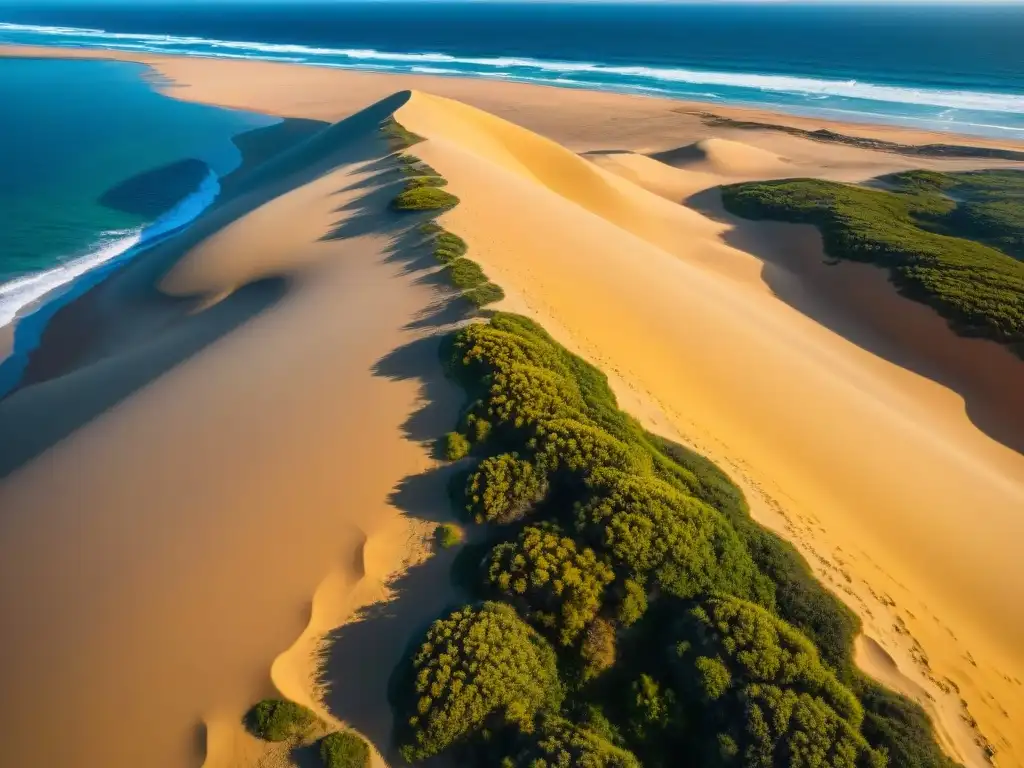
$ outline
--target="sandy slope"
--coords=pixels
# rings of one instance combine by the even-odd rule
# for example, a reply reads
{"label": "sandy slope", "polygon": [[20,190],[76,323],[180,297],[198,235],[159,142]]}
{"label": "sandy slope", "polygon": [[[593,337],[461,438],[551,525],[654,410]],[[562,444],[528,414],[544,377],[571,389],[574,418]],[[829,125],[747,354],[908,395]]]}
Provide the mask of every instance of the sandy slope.
{"label": "sandy slope", "polygon": [[[445,218],[509,295],[507,307],[530,314],[609,373],[625,407],[664,434],[676,435],[718,460],[742,483],[758,516],[797,542],[817,570],[864,617],[870,638],[860,645],[864,665],[899,689],[925,698],[951,751],[973,766],[983,764],[972,720],[999,749],[1001,766],[1024,766],[1024,616],[1018,608],[1024,577],[1014,547],[1024,529],[1024,459],[1005,445],[1020,445],[1021,364],[990,344],[958,340],[931,313],[896,296],[878,272],[854,265],[825,270],[813,231],[730,220],[705,190],[727,179],[803,174],[855,180],[910,167],[967,168],[985,164],[918,160],[762,132],[712,131],[678,102],[509,84],[354,73],[253,62],[209,61],[87,52],[145,61],[173,80],[178,97],[296,116],[338,120],[403,86],[414,85],[488,109],[587,155],[585,160],[547,139],[461,104],[419,93],[399,111],[404,124],[429,138],[416,151],[446,175],[463,203]],[[193,242],[159,256],[159,268],[131,270],[72,317],[72,329],[98,327],[68,366],[68,350],[54,349],[53,379],[0,404],[0,426],[31,439],[42,425],[56,444],[0,484],[0,505],[20,512],[3,521],[0,584],[34,585],[0,592],[5,616],[32,629],[10,641],[17,663],[0,664],[6,687],[31,704],[15,725],[29,734],[41,708],[66,684],[68,707],[84,711],[87,691],[110,689],[75,726],[75,749],[108,750],[112,741],[93,737],[127,730],[115,703],[167,688],[165,699],[127,714],[133,750],[149,745],[171,764],[188,764],[183,735],[202,717],[209,726],[211,765],[230,765],[251,744],[237,734],[237,712],[268,689],[267,668],[278,688],[300,701],[310,697],[309,653],[326,629],[333,642],[326,680],[351,682],[327,694],[327,705],[383,745],[390,726],[383,685],[411,625],[436,614],[445,563],[437,557],[417,569],[392,607],[349,619],[352,608],[380,593],[379,575],[408,558],[399,506],[428,517],[435,473],[395,486],[431,466],[416,438],[425,417],[404,421],[423,392],[443,400],[443,383],[407,379],[426,362],[401,356],[373,376],[375,361],[419,335],[407,322],[428,308],[434,293],[382,257],[388,220],[362,216],[364,187],[368,154],[329,161],[320,175],[285,184],[262,204],[199,228]],[[829,127],[901,141],[936,141],[938,137],[895,129]],[[140,360],[153,372],[147,386],[123,381]],[[813,128],[821,123],[731,111],[734,115]],[[352,222],[343,241],[318,240],[339,220]],[[200,296],[180,304],[146,291],[157,283],[170,295]],[[672,167],[646,156],[683,148]],[[81,424],[89,423],[58,443],[61,421]],[[98,510],[95,525],[82,525],[82,509]],[[54,530],[74,530],[76,542],[52,536]],[[124,392],[112,402],[88,393]]]}
{"label": "sandy slope", "polygon": [[[664,430],[677,431],[727,465],[753,491],[761,517],[782,527],[809,552],[822,574],[865,616],[870,636],[889,653],[901,674],[931,694],[950,749],[973,766],[984,762],[965,717],[974,717],[1001,752],[1001,765],[1021,765],[1020,724],[1024,722],[1023,616],[1017,607],[1024,580],[1016,546],[1024,529],[1024,458],[985,436],[964,416],[962,400],[945,388],[871,354],[751,284],[747,258],[721,243],[724,229],[680,207],[670,226],[681,237],[669,238],[650,222],[665,200],[636,187],[615,186],[605,172],[586,173],[581,159],[493,117],[441,98],[417,94],[397,115],[407,127],[432,139],[416,150],[447,177],[464,203],[450,215],[453,228],[466,236],[476,256],[519,305],[619,378],[625,403]],[[614,217],[602,213],[610,189],[616,194]],[[1021,378],[1019,361],[1007,369]]]}
{"label": "sandy slope", "polygon": [[[417,266],[389,254],[399,217],[386,210],[399,175],[377,159],[388,152],[376,129],[387,107],[360,124],[337,127],[298,163],[284,164],[206,217],[187,235],[158,248],[60,314],[41,350],[54,376],[0,402],[3,478],[0,492],[0,610],[6,627],[0,657],[0,686],[8,703],[0,727],[5,765],[167,768],[205,764],[211,768],[248,764],[237,752],[260,748],[239,728],[241,712],[275,687],[300,700],[313,690],[306,624],[316,633],[389,593],[384,581],[415,559],[449,505],[438,481],[422,482],[434,465],[425,442],[451,426],[458,400],[441,376],[429,315],[442,297]],[[363,643],[379,662],[374,694],[361,699],[341,678],[325,700],[328,709],[386,745],[392,717],[382,694],[409,632],[442,611],[449,593],[442,569],[419,574],[432,588],[406,607],[377,642],[370,624]],[[74,350],[61,348],[62,327],[75,329]]]}

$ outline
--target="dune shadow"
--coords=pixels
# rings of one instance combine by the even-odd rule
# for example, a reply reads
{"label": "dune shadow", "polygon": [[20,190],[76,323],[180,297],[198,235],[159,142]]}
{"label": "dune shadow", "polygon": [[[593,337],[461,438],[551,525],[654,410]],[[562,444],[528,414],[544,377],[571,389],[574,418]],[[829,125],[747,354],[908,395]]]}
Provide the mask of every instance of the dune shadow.
{"label": "dune shadow", "polygon": [[873,355],[930,380],[962,396],[967,416],[977,429],[1012,450],[1024,454],[1024,363],[996,343],[959,336],[931,307],[901,295],[888,278],[888,272],[879,268],[878,283],[867,296],[852,282],[847,286],[835,284],[847,273],[829,273],[830,268],[847,262],[827,257],[819,234],[815,228],[775,222],[758,222],[731,215],[724,208],[719,187],[692,195],[683,204],[729,227],[722,235],[727,245],[752,254],[763,261],[761,277],[774,295],[797,311]]}

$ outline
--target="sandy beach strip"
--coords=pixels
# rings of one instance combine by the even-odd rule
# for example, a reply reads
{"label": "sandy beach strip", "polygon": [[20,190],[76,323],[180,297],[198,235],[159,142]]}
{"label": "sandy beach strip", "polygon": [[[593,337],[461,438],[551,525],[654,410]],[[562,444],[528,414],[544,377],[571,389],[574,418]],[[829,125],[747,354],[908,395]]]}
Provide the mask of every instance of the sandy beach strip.
{"label": "sandy beach strip", "polygon": [[[1024,766],[1024,616],[1018,606],[1024,578],[1016,549],[1024,530],[1024,465],[1019,410],[1024,364],[991,343],[960,339],[926,309],[896,295],[880,271],[857,264],[823,271],[819,237],[804,228],[739,222],[723,215],[709,187],[726,181],[796,175],[856,180],[907,168],[964,169],[1001,163],[909,157],[763,132],[708,127],[693,106],[659,99],[467,80],[360,73],[292,65],[46,50],[32,54],[100,56],[148,63],[169,80],[175,97],[295,117],[338,120],[405,86],[421,90],[398,111],[404,125],[429,139],[416,152],[444,174],[463,203],[444,219],[509,295],[506,307],[527,314],[608,373],[624,407],[656,431],[681,439],[722,464],[743,487],[759,520],[783,532],[865,621],[864,668],[926,704],[949,751],[970,766],[985,765],[981,737],[995,746],[1000,766]],[[250,191],[267,199],[241,217],[200,221],[188,239],[141,262],[77,309],[96,323],[96,363],[0,403],[0,419],[56,419],[71,387],[108,393],[138,356],[164,355],[161,374],[84,419],[76,413],[66,437],[25,461],[0,486],[0,505],[17,511],[3,540],[12,546],[0,583],[33,583],[33,590],[5,595],[5,614],[33,629],[13,652],[24,664],[8,685],[40,706],[69,678],[81,692],[106,680],[114,647],[132,663],[109,687],[120,697],[145,696],[144,684],[173,691],[166,706],[140,712],[131,729],[163,740],[169,765],[189,764],[174,723],[195,722],[197,701],[206,723],[225,723],[270,687],[265,673],[277,655],[332,625],[359,602],[336,598],[322,611],[295,613],[313,595],[339,595],[358,580],[358,568],[332,582],[338,563],[363,562],[366,541],[384,542],[385,572],[411,557],[392,490],[433,466],[407,420],[426,393],[445,392],[443,381],[373,374],[375,362],[419,338],[416,321],[437,300],[430,288],[387,259],[386,224],[361,216],[371,153],[340,161],[323,177]],[[836,131],[908,143],[952,140],[898,128],[827,124]],[[117,618],[129,588],[153,596],[143,613],[97,628],[96,616]],[[123,329],[126,296],[139,329],[178,329],[148,346]],[[185,680],[171,670],[223,660],[233,661],[213,677]],[[762,122],[820,127],[826,122],[716,108]],[[135,532],[141,507],[147,521],[181,517],[181,493],[194,502],[185,520]],[[115,577],[138,568],[152,578],[113,589]],[[87,578],[70,585],[60,578],[68,557]],[[96,706],[89,732],[99,732],[112,711]],[[76,512],[101,510],[94,528],[83,529]],[[354,722],[380,744],[385,725]],[[686,148],[670,165],[644,155]],[[319,239],[351,218],[348,238]],[[447,428],[457,406],[429,411]],[[160,556],[138,565],[139,540]],[[205,306],[195,322],[175,302]],[[60,638],[38,651],[28,635]],[[81,587],[92,586],[103,598],[81,602]],[[291,528],[281,509],[293,509],[304,523]],[[362,662],[358,632],[347,657]],[[240,578],[265,564],[256,586]],[[379,401],[378,415],[349,407]],[[275,671],[297,667],[286,653]],[[46,508],[45,526],[27,512]],[[73,529],[75,541],[52,534]]]}

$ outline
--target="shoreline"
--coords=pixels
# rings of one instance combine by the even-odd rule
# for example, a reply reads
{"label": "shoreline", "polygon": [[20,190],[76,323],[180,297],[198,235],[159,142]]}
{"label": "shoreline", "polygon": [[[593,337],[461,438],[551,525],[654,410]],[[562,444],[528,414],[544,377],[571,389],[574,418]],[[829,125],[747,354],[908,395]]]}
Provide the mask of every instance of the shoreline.
{"label": "shoreline", "polygon": [[[891,135],[906,144],[949,143],[1024,151],[1024,140],[1006,139],[932,130],[882,122],[843,120],[824,117],[808,116],[753,106],[724,104],[714,101],[705,101],[577,87],[567,88],[549,84],[522,82],[513,80],[496,82],[473,76],[390,73],[368,70],[327,67],[306,63],[253,59],[229,59],[212,56],[141,53],[111,48],[86,48],[1,44],[0,57],[25,58],[99,59],[147,64],[159,76],[153,85],[163,93],[175,97],[176,79],[169,71],[178,62],[196,61],[215,66],[253,66],[327,71],[348,78],[378,79],[386,84],[378,91],[392,93],[402,90],[420,90],[457,98],[452,92],[460,89],[446,84],[470,83],[477,87],[495,86],[503,91],[514,88],[545,92],[556,91],[567,99],[576,99],[578,94],[607,97],[625,104],[634,100],[643,100],[671,112],[704,114],[747,122],[767,122],[772,126],[805,130],[830,130],[856,137],[872,138]],[[224,108],[250,108],[223,99],[197,101]],[[295,117],[275,112],[265,113],[283,117]]]}
{"label": "shoreline", "polygon": [[[649,361],[636,357],[637,351],[625,349],[615,335],[600,328],[600,337],[596,341],[590,338],[589,327],[598,330],[598,325],[582,321],[588,318],[593,320],[581,298],[577,302],[567,298],[569,292],[531,295],[536,278],[513,262],[507,261],[508,254],[490,243],[476,251],[489,272],[493,266],[495,275],[504,286],[511,287],[509,305],[526,304],[526,314],[541,320],[543,325],[554,335],[564,338],[564,343],[601,367],[613,382],[622,407],[658,430],[682,437],[686,443],[719,462],[744,488],[750,498],[751,506],[758,509],[759,521],[763,522],[774,514],[777,518],[774,528],[786,531],[786,537],[798,543],[824,583],[838,591],[845,591],[842,583],[834,576],[843,570],[832,564],[833,553],[811,541],[813,524],[803,517],[817,514],[808,499],[823,503],[820,511],[824,516],[829,513],[827,501],[836,501],[834,495],[822,493],[820,486],[796,503],[790,496],[785,483],[791,479],[781,470],[778,477],[772,477],[771,469],[748,464],[750,452],[738,453],[737,447],[748,449],[739,431],[717,433],[693,422],[686,424],[691,417],[672,409],[673,401],[662,399],[676,396],[685,399],[684,379],[675,381],[650,367]],[[243,108],[266,114],[288,114],[294,117],[296,111],[302,112],[299,117],[328,120],[346,116],[368,104],[373,93],[392,88],[396,81],[420,76],[387,76],[335,71],[325,75],[303,65],[288,65],[245,62],[229,62],[225,65],[213,59],[170,57],[134,57],[127,59],[153,67],[169,82],[161,88],[176,98],[193,99],[220,106]],[[550,110],[552,89],[544,86],[503,85],[494,95],[481,92],[486,84],[469,79],[473,86],[439,85],[442,90],[478,91],[471,100],[481,102],[506,100],[511,102],[500,109],[508,115],[513,113],[533,127],[548,120],[551,127],[560,117],[566,124],[551,131],[561,140],[577,149],[592,148],[595,141],[631,145],[634,150],[654,151],[674,148],[692,137],[711,134],[711,130],[693,119],[693,115],[680,114],[677,110],[665,108],[664,100],[654,100],[654,106],[647,100],[651,97],[614,95],[601,92],[586,92],[578,98],[570,99],[568,93],[560,91],[558,96],[573,102],[571,117],[557,110]],[[441,136],[424,148],[430,158],[436,153],[436,165],[452,177],[453,189],[470,189],[465,207],[451,213],[454,220],[461,220],[472,244],[489,242],[484,227],[473,218],[473,211],[482,221],[488,208],[481,200],[493,202],[486,191],[477,188],[473,175],[474,165],[459,145],[465,143],[479,153],[483,145],[473,145],[474,136],[468,134],[468,138]],[[899,673],[912,673],[911,683],[920,685],[921,668],[914,654],[914,647],[900,631],[892,632],[885,622],[898,614],[879,599],[882,607],[871,605],[878,613],[872,620],[872,633],[864,635],[899,659]],[[301,109],[296,106],[303,99],[302,94],[293,96],[280,90],[281,85],[297,74],[295,68],[301,69],[303,78],[308,78],[312,84],[306,94],[316,93],[330,83],[348,81],[354,84],[353,93],[340,94],[327,90],[321,101],[309,100]],[[657,255],[666,278],[682,267],[664,258],[669,253],[685,255],[670,228],[663,231],[656,223],[650,224],[664,250]],[[986,695],[995,700],[990,691],[966,690],[963,695],[970,698],[972,709],[961,712],[954,706],[946,715],[945,725],[960,729],[964,727],[961,720],[977,712],[978,703],[984,701]],[[596,139],[610,124],[608,113],[615,111],[619,105],[634,112],[627,114],[627,126],[617,134]],[[248,70],[267,77],[267,81],[251,86],[252,90],[231,88],[233,78]],[[487,167],[487,173],[496,182],[511,182],[518,160],[505,158],[507,165],[499,172]],[[605,115],[603,122],[593,126],[579,125],[592,110],[601,110]],[[964,616],[954,611],[944,602],[932,608],[945,616],[953,615],[955,627]],[[216,302],[220,296],[211,285],[202,290],[194,289],[182,291],[183,295],[204,294]],[[588,244],[596,251],[603,247],[599,238],[588,237],[585,241],[564,241],[575,247]],[[830,173],[845,174],[864,173],[860,168],[844,168],[837,159],[837,166],[828,168]],[[839,157],[854,156],[854,149],[826,147],[827,154]],[[916,580],[906,577],[900,569],[893,569],[885,578],[914,584]],[[931,664],[940,670],[948,667],[949,659],[939,653],[932,655]],[[729,269],[729,259],[739,259],[738,253],[714,252],[726,262],[723,274]],[[550,273],[539,283],[546,290],[550,281],[566,279],[564,275]],[[584,216],[575,220],[581,232],[592,225]],[[887,136],[896,136],[904,131],[887,127],[880,131]],[[639,240],[621,240],[623,247],[638,247]],[[914,377],[908,375],[894,377],[901,386]],[[641,201],[660,214],[668,208],[657,208],[645,198]],[[243,284],[254,276],[246,268],[242,268]],[[669,122],[662,128],[650,125],[651,119]],[[798,146],[787,138],[779,145],[788,148]],[[751,256],[744,266],[746,276],[755,259]],[[691,224],[704,235],[705,222]],[[274,110],[253,108],[256,103],[273,106]],[[959,165],[944,162],[942,167],[970,167],[967,163]],[[751,283],[750,290],[760,292],[765,286]],[[777,499],[796,508],[793,515]],[[871,153],[857,149],[858,156],[873,157]],[[547,265],[541,263],[533,265],[538,270],[548,269]],[[512,188],[525,190],[516,179]],[[308,639],[303,631],[295,643]],[[952,697],[942,697],[942,704],[948,705]],[[521,102],[515,100],[519,94],[528,94]],[[541,112],[544,107],[553,113],[548,117]],[[931,648],[934,638],[927,638],[924,642]],[[814,340],[823,338],[824,334],[814,332]],[[217,99],[227,99],[234,102],[224,105]],[[913,634],[907,632],[914,644],[919,643]],[[876,362],[872,364],[879,370],[885,366]],[[609,304],[614,303],[613,294],[608,294]],[[97,56],[124,60],[118,56]],[[904,589],[908,596],[915,594],[909,589]],[[878,581],[866,582],[869,588]],[[923,688],[929,696],[932,688]],[[1018,765],[1015,761],[1000,765]],[[203,72],[209,77],[196,78]],[[291,655],[289,650],[278,658]],[[507,238],[517,236],[502,232]],[[926,392],[933,393],[936,388],[931,387]],[[772,430],[766,430],[765,435],[772,435]],[[683,211],[689,209],[672,204]],[[492,222],[501,231],[501,224]],[[669,100],[669,104],[676,105],[680,103]],[[12,55],[1,50],[0,55]],[[612,178],[610,173],[600,178]],[[611,228],[605,233],[611,238]],[[750,431],[756,432],[755,426],[750,426]],[[654,256],[653,251],[642,255]],[[648,239],[654,235],[644,232]],[[900,162],[914,162],[903,158]],[[889,157],[886,162],[897,162]],[[678,223],[672,218],[672,227]],[[639,332],[635,338],[644,338]],[[982,725],[988,729],[988,720]],[[715,417],[714,409],[708,411]],[[730,419],[724,419],[727,427]],[[674,144],[665,143],[670,139]]]}

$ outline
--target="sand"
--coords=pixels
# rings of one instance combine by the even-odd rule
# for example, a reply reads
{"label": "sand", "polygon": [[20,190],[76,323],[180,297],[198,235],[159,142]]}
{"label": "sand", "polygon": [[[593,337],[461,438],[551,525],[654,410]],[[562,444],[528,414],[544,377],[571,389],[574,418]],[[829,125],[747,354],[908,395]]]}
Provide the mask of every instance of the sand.
{"label": "sand", "polygon": [[[15,756],[103,764],[197,765],[205,742],[208,766],[246,764],[237,718],[247,704],[274,689],[352,724],[386,749],[390,723],[382,686],[411,628],[439,613],[447,594],[441,557],[413,566],[396,586],[404,595],[382,608],[357,609],[387,592],[381,581],[422,557],[423,527],[441,515],[440,478],[420,440],[449,427],[457,401],[430,366],[431,323],[409,325],[438,301],[437,291],[388,257],[388,221],[368,176],[378,147],[335,158],[301,176],[264,179],[233,209],[204,219],[193,233],[84,298],[64,322],[93,329],[53,352],[47,380],[0,403],[0,428],[34,435],[50,421],[45,452],[22,446],[19,467],[0,484],[0,506],[20,513],[3,520],[0,583],[7,585],[0,607],[12,625],[31,628],[5,645],[4,688],[29,703],[3,739]],[[174,96],[297,117],[338,120],[405,86],[419,89],[397,113],[404,125],[429,139],[415,151],[447,177],[463,204],[444,217],[509,296],[503,307],[528,314],[608,373],[623,405],[652,429],[690,444],[720,462],[745,489],[756,517],[794,540],[818,572],[865,620],[858,658],[866,670],[926,704],[949,752],[970,766],[986,765],[980,744],[994,745],[1000,766],[1024,766],[1024,575],[1015,548],[1024,530],[1024,429],[1021,425],[1024,364],[992,343],[959,339],[928,309],[897,296],[880,271],[863,265],[824,266],[817,233],[805,228],[735,221],[723,213],[712,186],[736,179],[810,175],[853,181],[912,167],[973,168],[986,162],[926,160],[815,142],[784,134],[708,128],[691,106],[664,100],[465,80],[370,74],[262,63],[137,56],[119,52],[106,55],[149,63],[171,81]],[[80,713],[64,746],[37,738],[46,703],[58,700]],[[326,633],[333,641],[324,681],[337,686],[318,704],[309,656]],[[908,143],[951,139],[893,128],[828,125],[835,130]],[[727,115],[815,128],[823,122],[716,108]],[[151,379],[124,384],[129,372],[150,359]],[[78,392],[106,393],[83,411]],[[345,239],[321,241],[340,224]]]}

